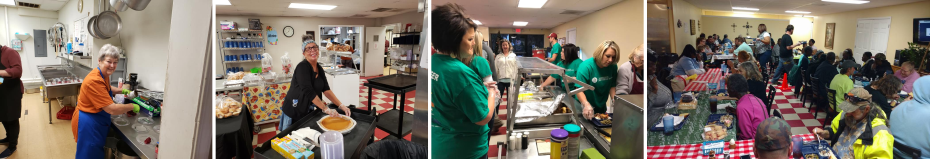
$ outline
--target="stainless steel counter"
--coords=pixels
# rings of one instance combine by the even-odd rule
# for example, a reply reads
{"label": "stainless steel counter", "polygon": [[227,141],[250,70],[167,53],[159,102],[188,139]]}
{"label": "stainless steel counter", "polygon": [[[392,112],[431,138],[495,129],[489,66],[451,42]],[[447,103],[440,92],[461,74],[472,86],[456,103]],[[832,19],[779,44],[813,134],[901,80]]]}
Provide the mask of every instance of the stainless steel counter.
{"label": "stainless steel counter", "polygon": [[[224,83],[228,80],[222,79],[216,81],[214,86],[215,92],[234,91],[243,89],[245,87],[258,86],[256,85],[252,85],[232,86],[226,86]],[[291,82],[290,78],[285,80],[281,80],[274,82],[269,83],[265,83],[266,85],[275,84],[280,84],[287,83]]]}
{"label": "stainless steel counter", "polygon": [[[528,139],[527,141],[530,142],[527,147],[527,149],[517,150],[507,150],[506,158],[532,159],[547,159],[551,157],[548,155],[540,155],[537,150],[537,147],[535,143],[535,139],[547,139],[551,137],[550,133],[552,130],[560,128],[559,126],[553,126],[551,127],[543,127],[531,129],[518,130],[514,132],[529,132]],[[579,140],[579,152],[585,149],[595,147],[589,140],[590,136],[586,136],[582,135]],[[600,151],[605,157],[607,152]],[[507,146],[505,145],[499,145],[502,146]]]}
{"label": "stainless steel counter", "polygon": [[[156,132],[153,127],[161,124],[160,121],[160,117],[156,118],[152,118],[154,122],[152,124],[146,125],[138,122],[137,120],[139,117],[148,116],[144,114],[140,114],[133,117],[124,117],[128,120],[130,124],[123,126],[119,126],[115,125],[115,123],[111,126],[117,129],[119,133],[117,136],[129,145],[137,154],[140,158],[145,159],[152,159],[156,158],[155,147],[156,143],[160,140],[160,133]],[[139,141],[135,138],[140,135],[148,135],[152,137],[153,141],[147,145]],[[141,124],[145,126],[147,131],[144,133],[138,133],[131,127],[135,124]]]}

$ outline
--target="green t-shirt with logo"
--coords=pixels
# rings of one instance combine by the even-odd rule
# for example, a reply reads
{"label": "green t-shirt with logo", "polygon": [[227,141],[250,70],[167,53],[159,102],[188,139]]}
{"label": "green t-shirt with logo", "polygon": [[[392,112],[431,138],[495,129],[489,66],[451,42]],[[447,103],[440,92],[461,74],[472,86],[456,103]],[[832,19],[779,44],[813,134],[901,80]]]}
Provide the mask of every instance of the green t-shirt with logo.
{"label": "green t-shirt with logo", "polygon": [[[594,58],[590,58],[579,65],[576,71],[576,79],[584,83],[593,86],[596,90],[588,90],[584,91],[587,100],[593,108],[595,113],[606,113],[607,101],[614,92],[610,92],[610,88],[615,87],[616,85],[617,72],[618,68],[617,64],[612,64],[600,69],[597,65]],[[582,85],[575,84],[576,89]]]}
{"label": "green t-shirt with logo", "polygon": [[554,56],[557,59],[551,63],[558,65],[562,63],[561,54],[562,48],[561,50],[561,45],[557,42],[555,43],[554,43],[551,51],[550,52],[550,57]]}
{"label": "green t-shirt with logo", "polygon": [[483,120],[489,112],[487,87],[483,85],[481,77],[465,64],[448,55],[434,54],[431,59],[429,78],[432,82],[430,88],[431,104],[431,142],[448,144],[431,144],[432,158],[478,158],[488,152],[488,140],[487,136],[490,130],[488,126],[474,124]]}
{"label": "green t-shirt with logo", "polygon": [[[566,66],[566,64],[565,63],[561,63],[557,65],[563,68],[567,70],[566,71],[565,74],[570,77],[575,77],[577,72],[577,69],[582,62],[583,64],[583,60],[577,59],[576,59]],[[561,76],[562,75],[554,74],[549,75],[558,81],[562,81],[563,80]]]}

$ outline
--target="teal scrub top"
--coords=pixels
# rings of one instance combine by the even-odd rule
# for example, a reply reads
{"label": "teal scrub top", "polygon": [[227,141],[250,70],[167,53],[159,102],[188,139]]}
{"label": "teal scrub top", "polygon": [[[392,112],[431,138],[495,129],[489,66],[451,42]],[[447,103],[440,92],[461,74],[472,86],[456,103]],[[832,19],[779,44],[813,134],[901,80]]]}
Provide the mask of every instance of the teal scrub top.
{"label": "teal scrub top", "polygon": [[431,102],[431,141],[435,143],[449,143],[447,144],[431,144],[432,158],[478,158],[487,153],[488,149],[488,140],[487,136],[490,130],[488,126],[475,124],[485,118],[489,112],[488,103],[488,91],[481,81],[481,77],[465,64],[448,55],[434,54],[431,59],[430,74],[431,85],[430,90]]}
{"label": "teal scrub top", "polygon": [[472,61],[468,67],[472,69],[475,72],[483,79],[484,77],[491,76],[492,72],[489,66],[489,61],[486,59],[480,56],[475,56],[472,60]]}
{"label": "teal scrub top", "polygon": [[[557,65],[559,66],[566,69],[566,70],[565,74],[570,77],[575,77],[576,75],[577,69],[582,62],[583,64],[583,60],[577,59],[576,59],[566,66],[565,65],[564,63],[561,63]],[[553,74],[549,75],[558,81],[562,81],[563,80],[561,76],[562,75]]]}
{"label": "teal scrub top", "polygon": [[[604,68],[598,68],[595,58],[589,58],[578,66],[575,77],[580,81],[586,84],[593,86],[596,90],[588,90],[584,91],[587,100],[593,108],[595,113],[605,113],[607,106],[606,102],[614,92],[610,92],[610,88],[615,87],[616,85],[617,72],[618,68],[617,64],[612,64]],[[581,85],[575,84],[575,87],[581,87]]]}
{"label": "teal scrub top", "polygon": [[558,65],[562,63],[561,56],[561,50],[562,52],[561,45],[557,42],[554,44],[553,45],[552,49],[550,52],[550,56],[552,56],[556,57],[556,60],[551,63]]}

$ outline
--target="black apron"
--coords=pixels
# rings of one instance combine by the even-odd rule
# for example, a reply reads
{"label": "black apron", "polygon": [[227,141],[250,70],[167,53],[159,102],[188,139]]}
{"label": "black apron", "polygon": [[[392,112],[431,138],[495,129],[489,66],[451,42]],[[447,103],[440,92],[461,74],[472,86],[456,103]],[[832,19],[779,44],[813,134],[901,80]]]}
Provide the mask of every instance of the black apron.
{"label": "black apron", "polygon": [[[17,120],[21,117],[22,101],[23,96],[22,87],[22,83],[21,79],[17,78],[11,78],[3,77],[3,82],[0,86],[0,121],[8,121]],[[5,70],[7,69],[4,65],[0,64],[0,70]]]}

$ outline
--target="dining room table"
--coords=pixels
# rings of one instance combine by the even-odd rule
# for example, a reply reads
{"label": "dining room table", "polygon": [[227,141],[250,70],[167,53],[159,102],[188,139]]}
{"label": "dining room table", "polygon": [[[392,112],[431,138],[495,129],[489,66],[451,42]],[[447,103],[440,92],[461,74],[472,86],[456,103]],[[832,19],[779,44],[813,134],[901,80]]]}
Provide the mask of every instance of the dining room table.
{"label": "dining room table", "polygon": [[[711,158],[700,153],[702,149],[702,143],[697,143],[695,144],[679,144],[669,145],[647,146],[647,158],[652,159],[696,159]],[[756,158],[753,153],[754,149],[754,140],[750,139],[751,140],[741,140],[735,141],[736,149],[730,149],[729,146],[724,146],[724,152],[732,156],[729,158],[737,158],[743,155],[749,155],[750,158]],[[824,141],[822,140],[817,140],[817,137],[813,134],[799,134],[791,136],[794,138],[801,138],[804,142],[819,141]],[[725,158],[724,155],[717,155],[716,158]]]}
{"label": "dining room table", "polygon": [[700,91],[704,91],[708,90],[707,83],[714,83],[719,82],[719,80],[725,77],[721,71],[720,68],[710,68],[712,69],[708,69],[705,73],[697,75],[697,78],[688,82],[683,90],[685,92]]}
{"label": "dining room table", "polygon": [[[712,94],[707,91],[703,91],[695,93],[697,104],[696,109],[679,109],[676,105],[661,111],[656,111],[650,110],[648,117],[650,122],[647,126],[647,146],[671,145],[694,144],[699,144],[705,141],[702,136],[704,129],[708,122],[708,118],[713,114],[724,114],[728,112],[724,108],[718,107],[716,113],[711,112],[709,99]],[[650,130],[658,124],[657,118],[661,118],[665,113],[673,114],[689,113],[689,116],[680,124],[684,124],[680,129],[673,132],[669,135],[664,134],[660,127],[657,132]],[[727,130],[727,136],[723,138],[724,142],[735,138],[738,130],[736,119],[735,118],[731,124],[733,127]],[[736,108],[736,100],[718,100],[718,106],[729,104],[733,107]]]}

